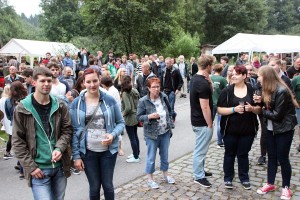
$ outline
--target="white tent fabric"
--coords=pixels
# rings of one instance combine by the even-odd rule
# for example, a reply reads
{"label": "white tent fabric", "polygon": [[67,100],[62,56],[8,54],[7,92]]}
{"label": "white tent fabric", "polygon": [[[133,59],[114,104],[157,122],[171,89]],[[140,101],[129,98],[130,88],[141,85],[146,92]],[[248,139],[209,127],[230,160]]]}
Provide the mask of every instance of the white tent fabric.
{"label": "white tent fabric", "polygon": [[0,55],[11,55],[16,56],[19,60],[21,56],[30,56],[31,58],[31,65],[32,67],[33,57],[44,57],[47,52],[50,52],[52,56],[60,55],[64,55],[65,52],[68,51],[72,54],[76,54],[80,50],[72,44],[70,43],[49,42],[45,41],[37,41],[31,40],[15,39],[13,38],[5,45],[0,49]]}
{"label": "white tent fabric", "polygon": [[300,36],[278,35],[265,35],[251,34],[239,33],[234,36],[221,44],[212,50],[212,54],[224,54],[233,53],[248,52],[250,53],[255,52],[278,53],[287,53],[300,52]]}

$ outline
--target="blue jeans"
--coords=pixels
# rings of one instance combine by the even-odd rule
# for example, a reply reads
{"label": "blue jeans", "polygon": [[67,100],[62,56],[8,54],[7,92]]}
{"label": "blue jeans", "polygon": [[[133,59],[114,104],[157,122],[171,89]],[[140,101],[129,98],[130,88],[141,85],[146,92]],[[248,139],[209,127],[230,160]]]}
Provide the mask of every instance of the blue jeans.
{"label": "blue jeans", "polygon": [[206,126],[200,127],[196,127],[194,126],[192,127],[195,134],[195,144],[193,156],[193,175],[195,180],[201,179],[205,177],[204,166],[206,154],[207,154],[210,142],[212,138],[213,133],[213,129]]}
{"label": "blue jeans", "polygon": [[137,125],[133,126],[127,126],[126,124],[125,129],[126,127],[126,131],[129,137],[131,145],[133,152],[134,158],[137,159],[139,158],[140,150],[139,139],[137,133]]}
{"label": "blue jeans", "polygon": [[41,179],[32,178],[32,189],[33,195],[35,200],[42,200],[40,199],[47,200],[63,200],[65,195],[65,191],[67,183],[67,180],[64,174],[63,169],[62,167],[56,167],[58,168],[53,168],[41,169],[44,174],[45,178]]}
{"label": "blue jeans", "polygon": [[249,163],[248,154],[251,149],[251,147],[253,143],[255,135],[238,135],[226,134],[223,139],[224,141],[225,149],[223,166],[224,174],[224,180],[225,182],[230,181],[232,181],[234,177],[234,167],[235,159],[237,156],[238,166],[238,175],[241,182],[249,182]]}
{"label": "blue jeans", "polygon": [[155,170],[155,163],[157,148],[159,148],[160,162],[161,160],[160,170],[163,171],[167,171],[169,167],[168,157],[168,153],[170,141],[170,131],[167,132],[167,133],[160,135],[158,135],[158,137],[156,140],[145,137],[145,138],[147,149],[146,169],[145,170],[146,174],[153,174]]}
{"label": "blue jeans", "polygon": [[117,155],[117,153],[113,154],[111,154],[109,150],[108,150],[104,152],[94,152],[87,149],[85,155],[81,153],[81,157],[84,163],[85,168],[85,172],[89,183],[89,192],[90,200],[99,200],[100,198],[100,194],[101,184],[104,192],[104,196],[106,200],[113,200],[114,198],[114,194],[113,177],[114,171]]}
{"label": "blue jeans", "polygon": [[177,114],[174,109],[176,98],[175,92],[173,91],[169,92],[165,92],[165,93],[168,97],[168,98],[170,105],[172,111],[171,112],[173,120],[175,120],[175,119],[177,115]]}
{"label": "blue jeans", "polygon": [[[220,127],[221,115],[218,114],[217,117],[217,133],[218,141],[218,145],[222,145],[223,143],[223,137],[220,131]],[[214,120],[217,112],[217,106],[213,106],[213,118]]]}
{"label": "blue jeans", "polygon": [[274,184],[275,179],[277,171],[277,159],[279,162],[281,167],[282,181],[282,187],[286,186],[290,187],[290,182],[292,171],[292,170],[289,158],[289,154],[294,134],[294,130],[293,130],[280,134],[273,135],[273,131],[271,131],[267,130],[267,141],[268,163],[268,183],[273,184]]}

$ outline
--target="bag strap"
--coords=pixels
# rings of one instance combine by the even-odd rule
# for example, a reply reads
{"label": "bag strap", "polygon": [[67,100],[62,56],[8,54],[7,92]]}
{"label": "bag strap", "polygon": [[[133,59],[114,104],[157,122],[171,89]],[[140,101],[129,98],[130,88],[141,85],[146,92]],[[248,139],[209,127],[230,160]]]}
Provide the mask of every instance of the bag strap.
{"label": "bag strap", "polygon": [[84,134],[83,134],[87,129],[92,121],[96,113],[99,108],[100,104],[100,100],[96,108],[93,113],[91,118],[88,122],[86,126],[84,128],[80,135],[80,142],[82,138]]}

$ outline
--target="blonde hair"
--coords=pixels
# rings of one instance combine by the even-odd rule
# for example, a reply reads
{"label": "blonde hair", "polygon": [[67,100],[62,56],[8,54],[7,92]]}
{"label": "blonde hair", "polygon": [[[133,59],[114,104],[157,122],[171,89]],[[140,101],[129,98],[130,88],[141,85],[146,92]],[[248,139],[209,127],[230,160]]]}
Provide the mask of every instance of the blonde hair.
{"label": "blonde hair", "polygon": [[118,84],[121,84],[121,79],[122,79],[121,75],[121,71],[125,71],[126,74],[126,72],[125,68],[119,68],[118,72],[117,70],[117,75],[116,75],[114,80],[118,80]]}
{"label": "blonde hair", "polygon": [[264,103],[269,107],[270,105],[271,100],[271,96],[278,86],[282,86],[286,88],[288,91],[292,99],[293,96],[291,91],[287,86],[283,80],[281,79],[273,68],[269,66],[261,66],[263,67],[259,68],[258,74],[263,77],[262,86],[262,91],[263,95],[262,95]]}
{"label": "blonde hair", "polygon": [[1,93],[1,97],[10,97],[11,96],[10,85],[6,85],[3,90],[2,95]]}

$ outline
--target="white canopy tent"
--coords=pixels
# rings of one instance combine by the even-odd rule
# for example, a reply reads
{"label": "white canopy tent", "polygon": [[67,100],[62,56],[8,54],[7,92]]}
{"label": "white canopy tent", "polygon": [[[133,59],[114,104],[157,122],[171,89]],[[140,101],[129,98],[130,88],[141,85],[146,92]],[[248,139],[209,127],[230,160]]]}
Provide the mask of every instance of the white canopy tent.
{"label": "white canopy tent", "polygon": [[300,52],[300,36],[280,35],[265,35],[251,34],[239,33],[234,36],[216,47],[212,50],[212,54],[224,54],[233,53],[248,52],[252,58],[253,51],[254,52],[278,53],[287,53]]}
{"label": "white canopy tent", "polygon": [[52,56],[55,56],[60,54],[63,55],[65,54],[63,53],[69,51],[71,55],[74,54],[78,54],[76,53],[80,50],[72,44],[70,43],[49,42],[45,41],[37,41],[31,40],[15,39],[13,38],[4,46],[0,49],[0,55],[8,55],[15,56],[20,60],[21,56],[30,56],[30,63],[32,67],[33,65],[33,58],[36,57],[44,57],[47,52],[50,52]]}

